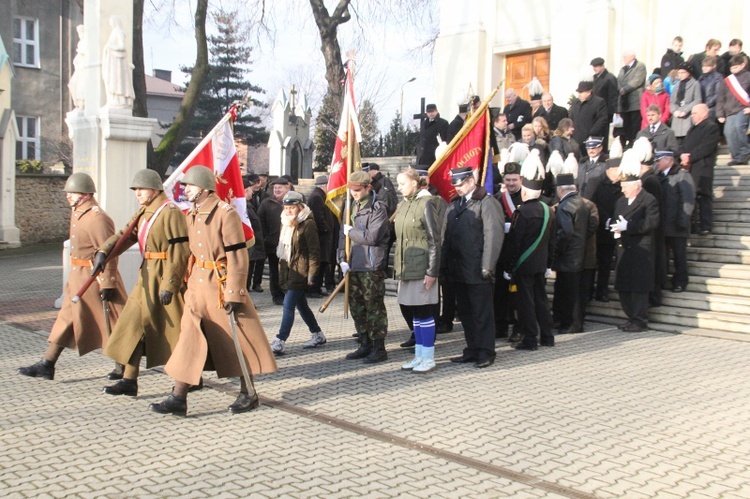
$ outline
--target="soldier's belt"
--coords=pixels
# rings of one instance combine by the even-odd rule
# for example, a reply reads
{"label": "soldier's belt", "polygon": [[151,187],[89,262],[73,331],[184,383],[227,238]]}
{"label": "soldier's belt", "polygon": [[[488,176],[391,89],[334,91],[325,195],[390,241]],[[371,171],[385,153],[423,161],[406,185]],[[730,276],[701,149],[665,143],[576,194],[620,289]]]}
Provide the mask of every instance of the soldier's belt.
{"label": "soldier's belt", "polygon": [[221,269],[225,269],[227,262],[226,260],[214,261],[207,261],[197,260],[196,263],[197,266],[203,269],[209,269],[214,270]]}
{"label": "soldier's belt", "polygon": [[81,267],[85,267],[92,268],[92,262],[88,260],[79,259],[72,257],[70,259],[72,265]]}
{"label": "soldier's belt", "polygon": [[167,253],[165,252],[148,252],[148,251],[144,253],[144,259],[148,259],[165,260],[167,259]]}

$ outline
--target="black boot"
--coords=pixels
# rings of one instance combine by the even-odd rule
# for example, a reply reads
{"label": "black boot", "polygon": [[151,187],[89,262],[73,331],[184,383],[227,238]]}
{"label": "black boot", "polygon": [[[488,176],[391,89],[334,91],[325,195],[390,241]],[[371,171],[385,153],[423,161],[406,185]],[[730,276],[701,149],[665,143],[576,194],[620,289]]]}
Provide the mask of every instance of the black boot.
{"label": "black boot", "polygon": [[115,362],[115,368],[106,376],[108,380],[119,380],[123,379],[124,369],[124,365]]}
{"label": "black boot", "polygon": [[187,406],[186,398],[177,396],[171,393],[168,398],[159,403],[151,403],[149,406],[149,410],[162,414],[172,414],[180,416],[186,416]]}
{"label": "black boot", "polygon": [[228,410],[234,414],[248,412],[254,410],[260,406],[259,399],[257,393],[250,395],[241,392],[233,404],[229,406]]}
{"label": "black boot", "polygon": [[414,348],[416,344],[415,338],[415,334],[413,333],[412,333],[409,339],[406,341],[400,344],[401,349],[402,348]]}
{"label": "black boot", "polygon": [[40,377],[44,379],[50,380],[54,379],[55,370],[54,363],[44,359],[43,359],[38,362],[28,367],[22,367],[17,370],[19,374],[31,377]]}
{"label": "black boot", "polygon": [[350,360],[361,359],[365,358],[371,353],[372,349],[372,342],[367,334],[363,334],[360,338],[360,345],[357,350],[346,355],[346,359]]}
{"label": "black boot", "polygon": [[204,386],[203,382],[203,378],[201,377],[198,385],[191,385],[189,389],[188,388],[188,392],[192,392],[202,390]]}
{"label": "black boot", "polygon": [[364,363],[376,363],[381,362],[387,360],[387,353],[385,347],[385,339],[376,339],[373,346],[372,350],[368,356],[364,358]]}
{"label": "black boot", "polygon": [[121,395],[130,396],[134,397],[137,396],[138,388],[137,380],[127,379],[120,379],[116,384],[109,386],[103,388],[103,393],[111,395]]}

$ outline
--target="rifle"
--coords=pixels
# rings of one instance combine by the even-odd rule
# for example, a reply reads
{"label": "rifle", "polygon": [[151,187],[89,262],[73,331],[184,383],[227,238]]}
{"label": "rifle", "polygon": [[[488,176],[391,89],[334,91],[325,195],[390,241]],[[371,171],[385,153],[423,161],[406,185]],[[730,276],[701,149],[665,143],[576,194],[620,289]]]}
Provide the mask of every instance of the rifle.
{"label": "rifle", "polygon": [[[116,242],[114,246],[107,256],[104,263],[106,269],[106,264],[112,260],[116,256],[114,256],[130,236],[137,224],[141,216],[136,216],[133,220],[125,229],[121,237]],[[97,278],[100,272],[91,275],[72,298],[72,303],[77,303],[80,301],[80,297],[84,294]]]}

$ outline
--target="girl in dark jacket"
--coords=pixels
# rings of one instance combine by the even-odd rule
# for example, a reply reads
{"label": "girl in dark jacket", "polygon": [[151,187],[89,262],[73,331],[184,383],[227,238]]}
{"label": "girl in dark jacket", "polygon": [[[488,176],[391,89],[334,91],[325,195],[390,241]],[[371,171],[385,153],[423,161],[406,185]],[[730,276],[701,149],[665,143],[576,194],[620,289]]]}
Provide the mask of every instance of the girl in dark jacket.
{"label": "girl in dark jacket", "polygon": [[314,348],[325,344],[326,340],[306,300],[306,291],[313,283],[320,262],[320,248],[316,225],[309,209],[303,202],[303,195],[290,190],[283,199],[283,211],[281,215],[281,227],[277,252],[279,260],[279,284],[285,292],[283,303],[283,314],[279,332],[272,342],[271,347],[275,355],[284,355],[285,343],[289,336],[294,322],[294,313],[296,308],[313,336],[302,348]]}

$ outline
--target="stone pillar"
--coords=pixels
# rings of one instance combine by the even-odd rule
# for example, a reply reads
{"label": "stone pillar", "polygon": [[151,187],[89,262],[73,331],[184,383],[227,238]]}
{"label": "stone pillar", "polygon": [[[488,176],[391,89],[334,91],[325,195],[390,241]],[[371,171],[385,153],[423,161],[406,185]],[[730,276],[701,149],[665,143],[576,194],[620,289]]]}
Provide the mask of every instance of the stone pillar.
{"label": "stone pillar", "polygon": [[[278,176],[286,174],[295,174],[300,178],[312,178],[312,156],[313,150],[309,125],[312,114],[305,96],[292,87],[288,98],[284,91],[281,89],[272,107],[273,121],[273,128],[270,134],[268,145],[269,149],[269,174]],[[297,172],[292,171],[292,158],[297,157]]]}

